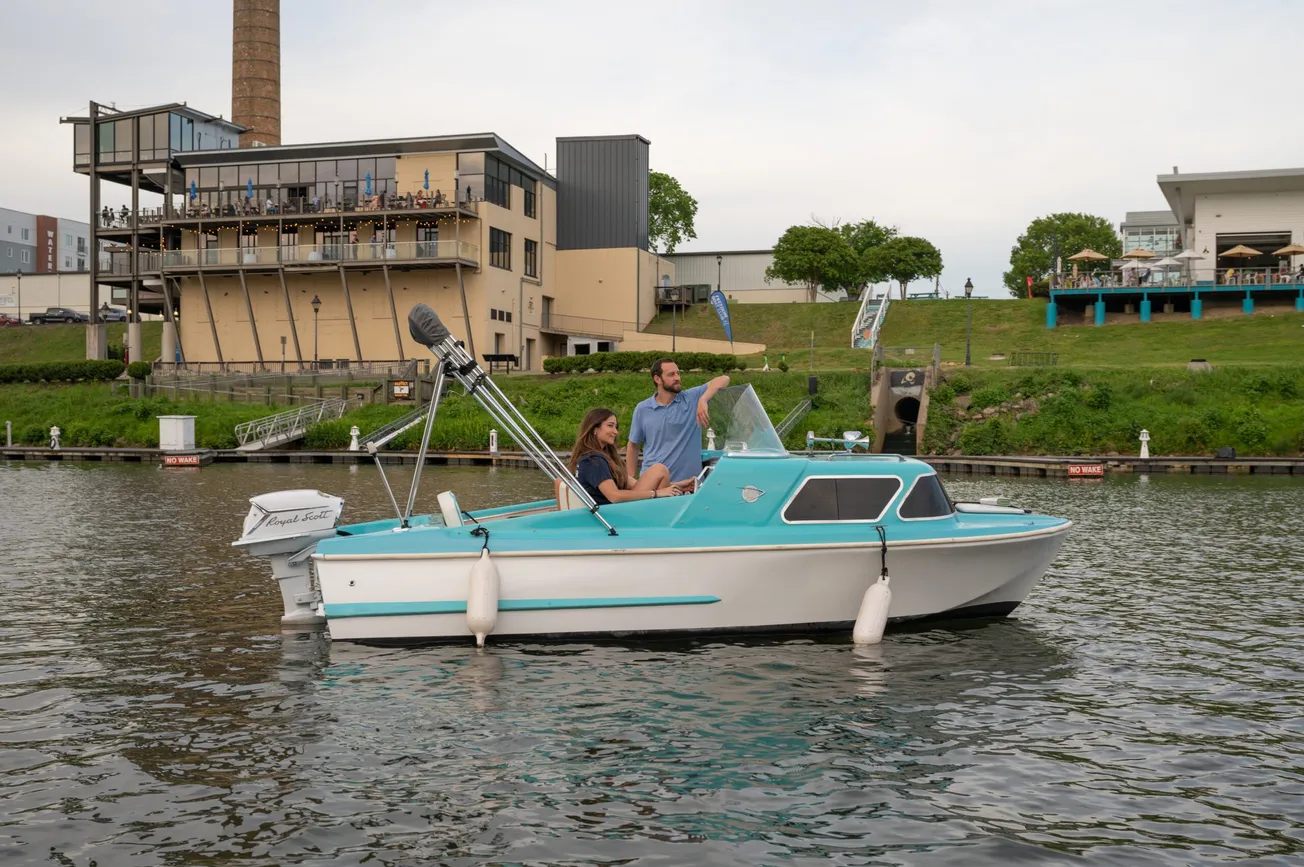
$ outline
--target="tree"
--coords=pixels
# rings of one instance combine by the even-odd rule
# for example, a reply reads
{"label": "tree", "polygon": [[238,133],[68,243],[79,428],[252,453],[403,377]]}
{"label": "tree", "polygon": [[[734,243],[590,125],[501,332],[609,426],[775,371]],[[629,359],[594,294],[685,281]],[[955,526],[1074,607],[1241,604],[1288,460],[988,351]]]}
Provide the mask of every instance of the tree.
{"label": "tree", "polygon": [[[1055,269],[1055,248],[1057,242],[1064,269],[1069,270],[1072,263],[1067,262],[1068,257],[1088,248],[1111,258],[1118,258],[1122,252],[1121,242],[1112,224],[1104,218],[1082,213],[1055,213],[1032,221],[1011,250],[1010,259],[1010,270],[1003,274],[1003,283],[1014,297],[1023,297],[1026,292],[1026,278],[1030,276],[1034,279],[1034,294],[1045,296],[1049,294],[1047,279]],[[1109,261],[1079,263],[1081,271],[1103,270],[1109,268]]]}
{"label": "tree", "polygon": [[904,301],[908,284],[917,279],[938,277],[943,269],[941,252],[930,242],[923,238],[899,235],[868,251],[869,267],[877,273],[900,284],[900,296]]}
{"label": "tree", "polygon": [[694,226],[694,220],[698,210],[698,202],[686,192],[675,178],[666,174],[654,171],[649,173],[649,200],[648,205],[649,227],[648,232],[650,245],[656,252],[673,253],[680,242],[697,237]]}
{"label": "tree", "polygon": [[842,225],[839,230],[850,245],[860,261],[860,273],[855,284],[843,287],[851,298],[858,297],[867,284],[884,282],[889,277],[878,269],[876,261],[870,252],[897,236],[899,231],[897,227],[880,226],[873,219]]}
{"label": "tree", "polygon": [[819,290],[830,291],[860,283],[861,266],[859,258],[840,230],[819,225],[807,226],[798,225],[789,227],[775,244],[772,265],[765,270],[766,282],[777,280],[806,286],[808,302],[817,301]]}

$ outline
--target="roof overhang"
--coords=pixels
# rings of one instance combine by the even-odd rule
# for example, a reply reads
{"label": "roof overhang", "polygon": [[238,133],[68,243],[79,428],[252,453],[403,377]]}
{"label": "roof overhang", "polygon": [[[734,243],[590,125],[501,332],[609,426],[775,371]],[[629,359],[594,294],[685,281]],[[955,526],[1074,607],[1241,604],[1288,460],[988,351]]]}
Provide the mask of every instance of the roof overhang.
{"label": "roof overhang", "polygon": [[1158,175],[1157,181],[1161,191],[1175,214],[1188,225],[1193,221],[1196,196],[1232,193],[1271,193],[1304,191],[1304,168],[1281,169],[1193,174],[1176,174]]}

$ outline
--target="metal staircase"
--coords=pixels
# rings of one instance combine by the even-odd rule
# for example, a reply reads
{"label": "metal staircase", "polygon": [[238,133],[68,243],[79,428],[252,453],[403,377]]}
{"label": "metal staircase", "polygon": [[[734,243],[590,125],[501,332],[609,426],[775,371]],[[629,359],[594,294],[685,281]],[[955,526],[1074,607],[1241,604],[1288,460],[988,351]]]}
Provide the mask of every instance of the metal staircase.
{"label": "metal staircase", "polygon": [[349,405],[349,401],[341,398],[320,401],[270,416],[239,424],[234,430],[239,445],[237,451],[256,451],[281,445],[302,438],[310,426],[319,422],[336,420],[342,417]]}
{"label": "metal staircase", "polygon": [[411,428],[422,423],[428,413],[428,407],[421,406],[389,423],[360,437],[359,443],[364,449],[366,445],[373,443],[379,448],[383,447],[392,440]]}
{"label": "metal staircase", "polygon": [[863,349],[873,349],[877,342],[889,303],[889,299],[886,294],[880,298],[871,300],[866,291],[853,329],[851,342],[852,348]]}

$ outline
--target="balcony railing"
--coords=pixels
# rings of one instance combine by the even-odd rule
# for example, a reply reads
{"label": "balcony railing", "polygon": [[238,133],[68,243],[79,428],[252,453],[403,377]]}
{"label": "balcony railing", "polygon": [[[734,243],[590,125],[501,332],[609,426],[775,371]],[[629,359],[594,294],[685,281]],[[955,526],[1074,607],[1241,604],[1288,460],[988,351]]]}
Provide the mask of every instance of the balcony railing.
{"label": "balcony railing", "polygon": [[1121,272],[1106,272],[1073,276],[1061,275],[1052,288],[1056,291],[1072,290],[1157,291],[1167,287],[1255,287],[1292,286],[1304,284],[1304,266],[1294,272],[1280,268],[1195,268],[1191,274],[1178,270],[1165,271],[1155,270],[1147,271],[1143,266],[1138,269],[1131,269]]}
{"label": "balcony railing", "polygon": [[157,251],[136,251],[125,250],[100,253],[98,260],[98,272],[104,276],[129,276],[133,275],[132,266],[132,256],[136,257],[136,274],[155,272],[161,271],[163,254]]}
{"label": "balcony railing", "polygon": [[540,330],[573,335],[619,339],[626,330],[637,330],[637,323],[549,313],[542,318]]}
{"label": "balcony railing", "polygon": [[479,265],[479,246],[468,242],[453,240],[408,242],[340,244],[319,244],[279,247],[222,248],[199,250],[165,251],[162,264],[164,268],[228,268],[249,266],[312,265],[316,264],[387,263],[396,265],[415,262],[460,261]]}
{"label": "balcony railing", "polygon": [[142,208],[136,213],[124,207],[118,210],[104,209],[97,215],[96,223],[98,228],[129,230],[138,226],[160,224],[165,218],[165,207]]}
{"label": "balcony railing", "polygon": [[239,219],[247,217],[264,217],[312,215],[340,215],[397,211],[439,212],[450,213],[457,209],[478,213],[480,199],[462,199],[454,203],[449,196],[436,201],[433,196],[426,197],[389,195],[385,197],[373,196],[339,202],[330,199],[291,197],[275,199],[245,199],[220,205],[211,205],[194,200],[186,200],[181,204],[143,208],[133,211],[125,207],[117,209],[102,208],[96,219],[97,228],[123,230],[156,225],[164,221],[196,219]]}

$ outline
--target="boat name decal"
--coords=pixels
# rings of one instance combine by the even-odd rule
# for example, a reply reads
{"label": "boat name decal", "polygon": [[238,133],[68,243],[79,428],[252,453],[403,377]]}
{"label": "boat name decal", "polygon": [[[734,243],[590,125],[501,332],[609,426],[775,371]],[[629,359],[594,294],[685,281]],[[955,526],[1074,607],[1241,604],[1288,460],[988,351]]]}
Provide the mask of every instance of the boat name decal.
{"label": "boat name decal", "polygon": [[328,509],[297,513],[290,517],[282,517],[275,515],[269,517],[266,526],[271,527],[284,527],[306,522],[313,522],[327,520],[333,520],[333,512]]}

